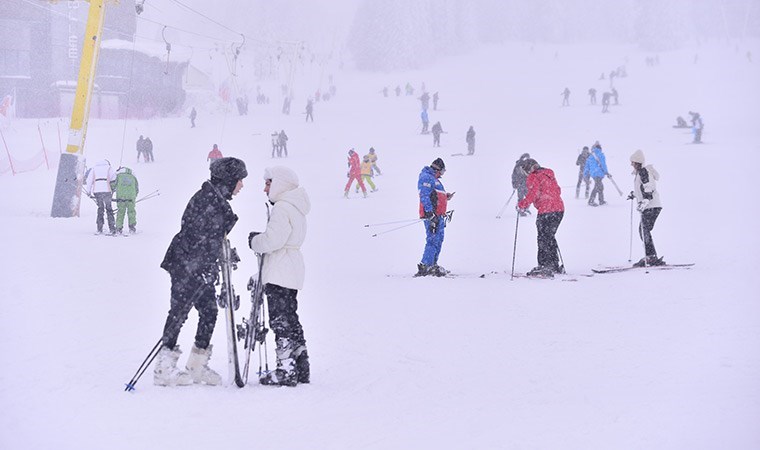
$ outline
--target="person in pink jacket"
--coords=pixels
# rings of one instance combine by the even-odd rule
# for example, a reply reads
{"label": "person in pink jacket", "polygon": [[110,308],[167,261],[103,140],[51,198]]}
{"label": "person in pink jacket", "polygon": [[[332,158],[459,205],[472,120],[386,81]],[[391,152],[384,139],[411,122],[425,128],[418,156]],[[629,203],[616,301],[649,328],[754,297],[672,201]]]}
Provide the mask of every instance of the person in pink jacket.
{"label": "person in pink jacket", "polygon": [[349,191],[354,180],[356,180],[358,185],[361,189],[364,197],[367,197],[367,190],[362,180],[361,167],[359,156],[352,148],[348,153],[348,174],[347,172],[348,181],[344,190],[344,197],[348,198]]}

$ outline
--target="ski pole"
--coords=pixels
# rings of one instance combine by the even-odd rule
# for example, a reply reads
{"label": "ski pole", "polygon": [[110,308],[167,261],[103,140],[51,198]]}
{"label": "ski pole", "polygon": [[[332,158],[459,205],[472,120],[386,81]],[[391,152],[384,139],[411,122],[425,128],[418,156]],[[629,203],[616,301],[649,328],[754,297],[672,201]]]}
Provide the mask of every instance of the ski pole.
{"label": "ski pole", "polygon": [[518,213],[516,218],[515,233],[513,249],[513,253],[512,264],[510,281],[512,281],[514,277],[514,272],[516,253],[516,246],[517,242],[518,230],[520,214]]}
{"label": "ski pole", "polygon": [[162,345],[163,335],[151,350],[139,367],[137,371],[130,381],[125,384],[125,391],[131,392],[135,390],[135,386],[137,382],[158,354]]}
{"label": "ski pole", "polygon": [[407,220],[403,220],[388,222],[383,223],[365,224],[364,227],[372,227],[390,225],[402,223],[406,223],[416,221],[420,220],[418,219],[405,219]]}
{"label": "ski pole", "polygon": [[[566,273],[566,270],[565,270],[563,258],[559,247],[557,243],[557,252],[560,262],[560,267],[562,271],[562,273]],[[556,237],[555,240],[556,242]]]}
{"label": "ski pole", "polygon": [[507,207],[509,203],[513,197],[516,191],[516,189],[513,189],[513,191],[507,201],[496,216],[497,219],[500,219],[502,214],[503,214]]}
{"label": "ski pole", "polygon": [[631,204],[630,209],[630,230],[629,251],[629,255],[628,262],[632,262],[633,234],[633,198],[630,199]]}
{"label": "ski pole", "polygon": [[385,231],[373,234],[371,237],[376,237],[380,235],[392,232],[415,224],[427,219],[418,219],[408,224],[404,225]]}
{"label": "ski pole", "polygon": [[607,174],[608,177],[619,194],[621,196],[623,196],[623,193],[618,186],[610,174]]}

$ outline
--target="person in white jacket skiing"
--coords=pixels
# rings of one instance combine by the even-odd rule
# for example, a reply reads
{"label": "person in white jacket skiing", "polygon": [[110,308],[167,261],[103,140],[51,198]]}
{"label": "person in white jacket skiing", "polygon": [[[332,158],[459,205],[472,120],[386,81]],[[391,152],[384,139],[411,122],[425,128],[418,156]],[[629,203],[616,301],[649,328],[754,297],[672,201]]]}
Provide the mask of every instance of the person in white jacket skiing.
{"label": "person in white jacket skiing", "polygon": [[310,383],[309,361],[302,327],[297,311],[297,293],[303,286],[305,274],[305,266],[300,248],[306,236],[306,215],[310,210],[310,201],[305,189],[299,186],[299,180],[295,172],[284,166],[274,166],[266,169],[264,174],[265,184],[264,190],[273,206],[268,224],[265,232],[251,232],[249,236],[249,246],[254,252],[266,255],[262,271],[262,279],[267,297],[270,325],[275,334],[277,363],[277,367],[275,371],[263,375],[260,379],[260,384],[295,386],[299,383]]}
{"label": "person in white jacket skiing", "polygon": [[102,160],[97,162],[93,168],[89,172],[86,182],[89,188],[90,193],[90,197],[94,199],[97,205],[97,215],[96,220],[97,234],[102,234],[104,222],[104,213],[107,214],[108,225],[110,234],[114,235],[116,232],[114,214],[111,202],[112,202],[111,182],[114,181],[115,177],[108,160]]}
{"label": "person in white jacket skiing", "polygon": [[634,189],[630,194],[628,199],[637,201],[637,209],[641,214],[639,233],[645,248],[645,257],[633,265],[636,267],[664,265],[662,258],[658,258],[651,234],[653,228],[662,208],[656,182],[659,178],[659,174],[652,165],[645,165],[645,156],[641,150],[636,150],[630,157],[631,164],[634,170]]}

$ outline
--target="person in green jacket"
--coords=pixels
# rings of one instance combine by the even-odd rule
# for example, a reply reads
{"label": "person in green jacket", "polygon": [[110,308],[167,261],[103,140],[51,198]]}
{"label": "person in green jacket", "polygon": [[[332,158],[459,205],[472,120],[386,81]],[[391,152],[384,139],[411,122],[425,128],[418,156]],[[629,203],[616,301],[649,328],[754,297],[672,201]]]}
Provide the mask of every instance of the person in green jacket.
{"label": "person in green jacket", "polygon": [[136,233],[136,225],[137,221],[136,216],[135,202],[139,191],[139,184],[137,179],[132,173],[131,169],[123,167],[117,171],[117,175],[112,187],[112,189],[116,194],[116,201],[118,205],[118,209],[116,219],[116,231],[118,235],[122,233],[125,214],[128,214],[128,222],[130,233]]}

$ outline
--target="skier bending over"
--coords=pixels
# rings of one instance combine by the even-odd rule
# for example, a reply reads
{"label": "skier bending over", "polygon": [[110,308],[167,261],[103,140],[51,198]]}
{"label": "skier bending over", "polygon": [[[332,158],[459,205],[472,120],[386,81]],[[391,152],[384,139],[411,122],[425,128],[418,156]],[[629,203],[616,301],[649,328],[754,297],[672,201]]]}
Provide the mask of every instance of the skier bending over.
{"label": "skier bending over", "polygon": [[420,203],[419,212],[426,230],[426,243],[421,263],[418,266],[418,271],[415,276],[444,276],[449,272],[437,264],[444,238],[444,231],[446,223],[447,202],[453,197],[454,193],[446,193],[440,179],[446,171],[444,161],[438,157],[431,165],[423,168],[418,179],[418,187]]}
{"label": "skier bending over", "polygon": [[659,178],[659,174],[652,165],[645,165],[645,156],[641,150],[637,150],[630,157],[631,164],[634,170],[634,189],[630,194],[628,199],[637,201],[637,209],[641,214],[639,233],[645,247],[645,257],[636,263],[633,267],[664,265],[662,258],[658,258],[651,234],[653,228],[662,208],[656,183]]}
{"label": "skier bending over", "polygon": [[[215,327],[218,311],[216,300],[215,284],[219,274],[218,260],[222,252],[223,241],[238,220],[228,203],[243,187],[243,180],[248,174],[243,161],[230,156],[213,161],[210,166],[210,180],[204,182],[200,190],[193,195],[183,213],[180,230],[173,238],[161,266],[171,276],[171,302],[163,333],[162,344],[154,371],[154,384],[163,386],[186,385],[194,383],[217,385],[222,381],[220,375],[207,366],[212,353],[211,338]],[[176,367],[181,351],[175,342],[192,306],[198,311],[199,320],[194,344],[184,372]]]}
{"label": "skier bending over", "polygon": [[536,276],[545,276],[552,277],[554,273],[564,273],[564,268],[560,264],[558,247],[555,236],[564,214],[564,204],[561,198],[561,190],[551,169],[541,167],[534,159],[526,159],[523,166],[528,175],[527,181],[528,193],[526,197],[517,204],[519,208],[525,210],[533,203],[538,211],[536,219],[538,252],[537,258],[538,266],[531,270],[527,275]]}
{"label": "skier bending over", "polygon": [[266,168],[264,175],[265,183],[264,190],[273,206],[270,218],[265,232],[251,232],[249,236],[249,246],[254,252],[266,255],[262,271],[262,280],[267,298],[270,326],[275,334],[277,366],[276,370],[261,376],[260,384],[295,386],[299,383],[310,383],[310,365],[303,330],[297,311],[297,292],[302,289],[305,275],[304,261],[300,248],[306,237],[306,215],[310,210],[310,202],[305,190],[299,186],[299,179],[291,169],[281,166]]}

